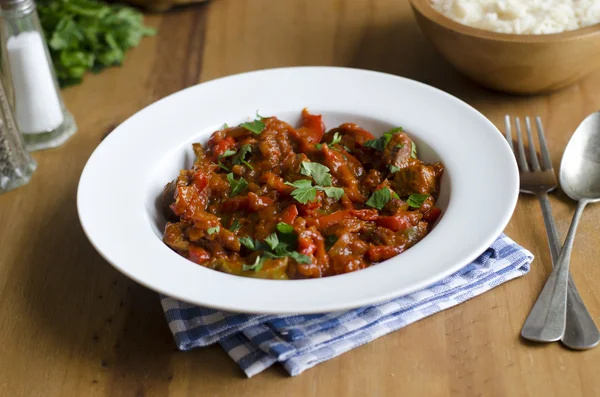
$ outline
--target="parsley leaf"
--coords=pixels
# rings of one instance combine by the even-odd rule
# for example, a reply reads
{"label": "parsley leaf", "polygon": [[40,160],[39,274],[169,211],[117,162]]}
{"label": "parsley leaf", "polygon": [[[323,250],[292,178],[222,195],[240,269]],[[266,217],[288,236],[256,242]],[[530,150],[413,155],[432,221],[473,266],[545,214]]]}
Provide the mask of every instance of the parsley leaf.
{"label": "parsley leaf", "polygon": [[301,165],[300,171],[302,175],[311,176],[317,184],[323,186],[331,186],[332,184],[331,176],[329,173],[330,169],[323,165],[315,162],[311,162],[303,161]]}
{"label": "parsley leaf", "polygon": [[390,130],[384,133],[381,137],[374,139],[368,141],[364,143],[364,146],[371,147],[383,152],[385,148],[390,141],[394,133],[402,131],[402,127],[398,127]]}
{"label": "parsley leaf", "polygon": [[341,143],[341,135],[337,132],[335,132],[332,140],[330,144],[331,145],[333,145]]}
{"label": "parsley leaf", "polygon": [[284,184],[295,187],[296,189],[292,191],[291,195],[295,199],[302,204],[306,204],[316,199],[316,188],[313,187],[310,180],[299,180],[292,183],[288,182]]}
{"label": "parsley leaf", "polygon": [[412,145],[411,153],[411,157],[416,158],[417,158],[417,149],[416,145],[412,140],[411,142],[411,147]]}
{"label": "parsley leaf", "polygon": [[408,198],[407,203],[408,203],[410,207],[416,208],[420,208],[428,197],[429,197],[429,194],[411,194]]}
{"label": "parsley leaf", "polygon": [[262,269],[264,262],[267,259],[258,255],[253,265],[249,265],[243,264],[242,269],[244,271],[254,270],[256,272],[260,271]]}
{"label": "parsley leaf", "polygon": [[258,119],[251,122],[246,122],[241,124],[240,126],[258,135],[259,134],[263,131],[265,127],[265,123],[260,119]]}
{"label": "parsley leaf", "polygon": [[250,249],[253,250],[257,249],[257,245],[253,238],[248,236],[243,236],[245,237],[240,237],[239,240],[241,244]]}
{"label": "parsley leaf", "polygon": [[400,171],[400,168],[396,166],[392,165],[387,166],[392,174],[397,172]]}
{"label": "parsley leaf", "polygon": [[233,232],[241,228],[242,226],[238,219],[234,219],[230,228],[228,229]]}
{"label": "parsley leaf", "polygon": [[381,188],[383,189],[376,190],[367,201],[365,205],[375,208],[379,210],[383,209],[384,207],[391,198],[390,188]]}
{"label": "parsley leaf", "polygon": [[224,158],[229,157],[237,153],[236,152],[235,150],[230,150],[228,149],[222,154],[218,156],[218,166],[227,171],[230,171],[229,168],[228,168],[221,163],[221,159]]}
{"label": "parsley leaf", "polygon": [[336,235],[330,235],[326,237],[325,240],[326,251],[329,251],[332,247],[337,241],[338,239]]}
{"label": "parsley leaf", "polygon": [[246,154],[251,153],[252,149],[251,145],[247,144],[241,146],[241,147],[237,153],[232,160],[233,165],[245,164],[248,168],[253,169],[253,167],[245,160]]}
{"label": "parsley leaf", "polygon": [[339,200],[344,194],[345,193],[343,188],[335,187],[325,187],[317,186],[316,189],[323,191],[324,191],[327,196],[336,200]]}
{"label": "parsley leaf", "polygon": [[279,243],[280,245],[278,237],[276,233],[272,233],[265,239],[265,243],[267,243],[272,250],[274,250],[278,247]]}
{"label": "parsley leaf", "polygon": [[320,143],[316,144],[315,143],[315,147],[320,150],[322,148],[322,144]]}
{"label": "parsley leaf", "polygon": [[216,226],[207,229],[207,234],[210,235],[217,233],[220,231],[220,226]]}
{"label": "parsley leaf", "polygon": [[297,262],[301,264],[309,264],[312,262],[309,256],[302,254],[301,254],[296,251],[292,251],[286,256],[289,256]]}
{"label": "parsley leaf", "polygon": [[284,222],[279,222],[277,225],[277,229],[280,233],[285,234],[290,234],[294,232],[293,226]]}
{"label": "parsley leaf", "polygon": [[343,148],[349,153],[351,153],[351,151],[347,146],[343,145]]}
{"label": "parsley leaf", "polygon": [[237,181],[234,179],[234,175],[233,173],[229,173],[228,175],[227,173],[227,178],[230,184],[231,188],[231,196],[234,196],[238,194],[246,188],[248,184],[246,180],[242,177]]}
{"label": "parsley leaf", "polygon": [[224,123],[222,127],[222,129],[226,129],[229,128],[228,124],[226,123]]}

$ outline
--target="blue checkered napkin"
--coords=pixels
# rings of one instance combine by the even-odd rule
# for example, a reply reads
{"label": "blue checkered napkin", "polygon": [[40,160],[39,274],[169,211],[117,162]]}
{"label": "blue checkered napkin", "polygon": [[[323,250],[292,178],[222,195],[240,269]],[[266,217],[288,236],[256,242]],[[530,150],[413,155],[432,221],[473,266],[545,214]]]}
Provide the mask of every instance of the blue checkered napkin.
{"label": "blue checkered napkin", "polygon": [[165,296],[161,300],[166,317],[179,349],[185,350],[208,345],[218,342],[249,378],[277,362],[281,363],[292,377],[313,366],[437,312],[461,303],[509,280],[527,274],[534,256],[503,234],[479,258],[456,273],[425,289],[384,303],[351,310],[324,314],[281,316],[232,313],[194,306]]}

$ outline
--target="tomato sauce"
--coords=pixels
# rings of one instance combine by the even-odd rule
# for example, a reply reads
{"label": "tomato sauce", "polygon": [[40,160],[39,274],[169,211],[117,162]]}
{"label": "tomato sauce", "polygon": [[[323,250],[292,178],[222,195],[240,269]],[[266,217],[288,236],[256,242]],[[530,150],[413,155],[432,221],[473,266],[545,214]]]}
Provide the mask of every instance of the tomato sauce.
{"label": "tomato sauce", "polygon": [[305,108],[302,112],[302,124],[298,129],[274,117],[259,117],[253,121],[214,132],[205,146],[198,143],[193,145],[196,161],[191,169],[182,170],[177,178],[166,186],[163,193],[164,212],[168,220],[163,241],[177,253],[202,266],[235,275],[271,279],[299,279],[325,277],[359,270],[398,255],[425,237],[441,214],[436,205],[443,167],[441,163],[426,164],[418,159],[416,145],[401,128],[394,128],[377,138],[356,124],[346,123],[327,131],[320,115],[310,114]]}

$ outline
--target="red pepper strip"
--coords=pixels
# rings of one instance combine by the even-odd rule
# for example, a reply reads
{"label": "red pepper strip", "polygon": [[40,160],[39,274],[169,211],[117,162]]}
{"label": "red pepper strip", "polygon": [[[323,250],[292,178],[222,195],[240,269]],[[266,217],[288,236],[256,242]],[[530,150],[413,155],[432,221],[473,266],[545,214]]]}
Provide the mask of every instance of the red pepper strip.
{"label": "red pepper strip", "polygon": [[214,162],[217,162],[219,156],[224,154],[226,150],[230,149],[235,146],[235,142],[234,138],[230,136],[227,136],[217,142],[216,143],[213,149],[212,156],[211,160]]}
{"label": "red pepper strip", "polygon": [[307,109],[303,109],[302,114],[302,127],[297,129],[298,133],[308,142],[314,144],[319,143],[321,140],[325,131],[325,126],[322,120],[322,115],[313,115],[309,113]]}
{"label": "red pepper strip", "polygon": [[367,254],[369,258],[372,262],[380,262],[386,260],[395,256],[400,253],[400,248],[392,246],[377,246],[371,245],[368,250]]}
{"label": "red pepper strip", "polygon": [[281,217],[281,221],[291,225],[294,221],[295,219],[298,215],[298,210],[297,206],[292,204],[292,205],[288,206],[282,213]]}
{"label": "red pepper strip", "polygon": [[268,197],[264,196],[259,196],[252,192],[248,192],[248,206],[249,210],[254,212],[266,207],[271,204],[273,204],[274,200]]}
{"label": "red pepper strip", "polygon": [[190,245],[188,253],[188,259],[198,264],[201,264],[209,260],[211,256],[210,253],[203,249],[194,245]]}
{"label": "red pepper strip", "polygon": [[310,235],[307,231],[305,231],[299,236],[298,241],[298,252],[305,255],[311,255],[316,251],[317,247],[314,243],[313,240]]}
{"label": "red pepper strip", "polygon": [[408,217],[404,215],[395,215],[391,216],[381,216],[376,219],[375,222],[378,226],[384,227],[396,232],[396,231],[405,230],[412,226]]}
{"label": "red pepper strip", "polygon": [[440,209],[436,207],[432,207],[429,211],[424,214],[423,215],[423,220],[431,224],[436,222],[436,221],[439,217],[441,214],[441,209]]}
{"label": "red pepper strip", "polygon": [[320,228],[324,229],[341,222],[353,216],[351,212],[352,210],[340,210],[342,211],[337,211],[325,216],[318,218],[318,223]]}

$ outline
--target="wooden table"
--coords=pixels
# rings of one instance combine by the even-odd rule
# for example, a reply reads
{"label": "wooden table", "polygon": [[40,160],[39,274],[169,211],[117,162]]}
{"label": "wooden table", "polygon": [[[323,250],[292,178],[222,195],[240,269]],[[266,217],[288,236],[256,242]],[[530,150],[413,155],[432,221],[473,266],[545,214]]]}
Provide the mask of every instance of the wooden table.
{"label": "wooden table", "polygon": [[[586,115],[600,108],[600,72],[561,92],[546,97],[511,97],[485,90],[459,75],[436,54],[417,29],[408,5],[400,0],[220,0],[147,17],[148,22],[159,29],[159,35],[145,40],[128,55],[124,66],[86,77],[84,84],[64,91],[66,103],[76,117],[80,131],[62,147],[34,154],[40,166],[29,185],[0,197],[0,395],[5,396],[299,396],[321,395],[326,396],[533,396],[600,395],[600,348],[584,352],[569,351],[559,344],[533,345],[519,339],[520,328],[551,269],[549,254],[541,213],[536,199],[522,196],[506,233],[537,256],[530,273],[463,304],[423,320],[291,378],[277,366],[249,380],[218,346],[178,353],[165,321],[157,294],[125,278],[102,259],[83,235],[76,213],[76,190],[80,173],[92,151],[113,128],[144,106],[185,87],[221,76],[256,69],[296,65],[337,65],[378,70],[423,81],[449,92],[471,104],[502,128],[502,117],[507,113],[515,116],[540,115],[544,121],[555,167],[573,130]],[[600,204],[587,208],[575,245],[571,269],[582,296],[594,318],[600,325]],[[552,205],[561,236],[565,235],[575,205],[561,192],[552,195]]]}

